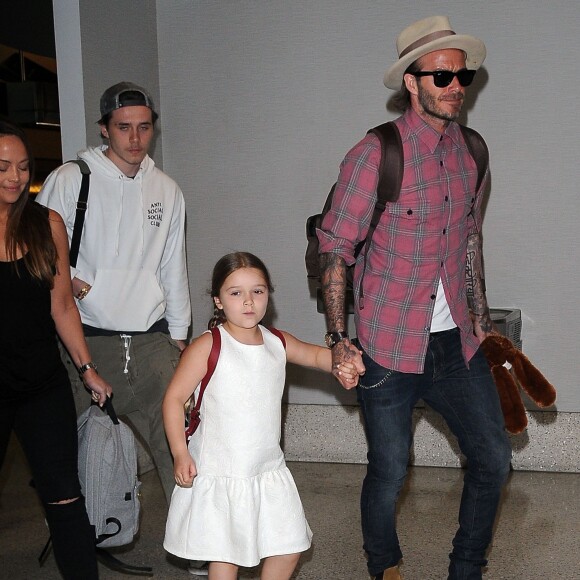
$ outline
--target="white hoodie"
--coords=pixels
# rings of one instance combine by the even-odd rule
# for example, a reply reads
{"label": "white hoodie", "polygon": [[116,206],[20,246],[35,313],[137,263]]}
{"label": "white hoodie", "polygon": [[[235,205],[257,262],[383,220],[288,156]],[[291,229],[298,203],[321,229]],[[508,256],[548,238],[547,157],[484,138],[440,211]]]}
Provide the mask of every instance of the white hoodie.
{"label": "white hoodie", "polygon": [[[175,182],[155,166],[151,158],[146,155],[135,178],[128,178],[104,154],[107,146],[82,150],[77,156],[86,162],[91,170],[88,203],[76,268],[71,268],[71,277],[78,277],[93,286],[83,300],[77,302],[83,323],[102,329],[117,331],[145,331],[164,316],[167,320],[171,336],[176,340],[185,340],[191,319],[190,301],[186,266],[184,233],[185,211],[183,194]],[[80,168],[74,163],[67,163],[51,172],[37,198],[38,202],[55,210],[62,216],[67,228],[70,243],[72,235],[81,180]]]}

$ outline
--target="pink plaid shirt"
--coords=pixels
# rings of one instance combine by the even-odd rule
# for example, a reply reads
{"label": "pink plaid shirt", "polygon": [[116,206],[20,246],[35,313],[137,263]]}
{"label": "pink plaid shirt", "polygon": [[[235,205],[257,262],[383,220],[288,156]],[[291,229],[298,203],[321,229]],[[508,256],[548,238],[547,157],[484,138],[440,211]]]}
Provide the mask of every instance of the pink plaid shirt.
{"label": "pink plaid shirt", "polygon": [[[358,292],[362,266],[362,255],[357,261],[354,278],[355,300],[355,323],[358,339],[369,356],[381,366],[406,373],[422,373],[439,279],[441,278],[452,317],[461,334],[463,354],[467,364],[479,346],[468,311],[465,288],[466,248],[468,234],[481,228],[481,195],[476,195],[477,168],[465,145],[460,128],[456,123],[450,123],[443,135],[439,134],[410,109],[395,121],[402,138],[404,158],[404,174],[399,201],[388,204],[373,235],[364,276],[364,308],[358,308]],[[327,213],[318,232],[321,253],[333,252],[343,257],[347,265],[354,264],[353,250],[357,243],[366,237],[376,199],[376,188],[381,150],[378,139],[373,135],[368,135],[346,154],[342,163],[331,210]],[[485,188],[487,175],[479,191]]]}

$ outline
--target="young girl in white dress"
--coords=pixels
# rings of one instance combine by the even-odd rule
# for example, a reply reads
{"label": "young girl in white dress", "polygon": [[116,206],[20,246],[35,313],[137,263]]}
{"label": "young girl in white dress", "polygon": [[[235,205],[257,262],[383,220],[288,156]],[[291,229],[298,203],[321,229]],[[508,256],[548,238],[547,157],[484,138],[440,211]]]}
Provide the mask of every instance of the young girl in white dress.
{"label": "young girl in white dress", "polygon": [[[221,347],[216,368],[206,388],[201,405],[201,422],[187,446],[184,434],[184,406],[206,373],[208,357],[213,343],[211,332],[204,333],[188,346],[168,387],[163,404],[163,420],[174,460],[174,472],[177,485],[171,499],[164,543],[165,549],[178,557],[209,562],[209,580],[236,580],[239,566],[254,567],[264,558],[261,580],[282,580],[290,578],[302,552],[310,547],[312,537],[292,475],[286,466],[280,445],[281,425],[281,400],[284,387],[286,361],[331,372],[331,353],[329,349],[303,342],[283,331],[284,342],[260,323],[265,315],[272,286],[268,271],[260,259],[246,252],[235,252],[220,259],[214,268],[211,293],[215,306],[215,314],[209,326],[218,326],[221,338]],[[338,369],[342,380],[355,384],[364,368],[358,353],[353,353],[353,360]]]}

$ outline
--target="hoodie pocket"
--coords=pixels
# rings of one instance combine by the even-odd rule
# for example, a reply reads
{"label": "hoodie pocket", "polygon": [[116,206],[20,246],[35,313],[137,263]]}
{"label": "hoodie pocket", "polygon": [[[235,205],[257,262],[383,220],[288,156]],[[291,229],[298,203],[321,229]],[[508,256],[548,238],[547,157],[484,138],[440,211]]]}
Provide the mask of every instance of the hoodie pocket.
{"label": "hoodie pocket", "polygon": [[104,269],[97,271],[91,291],[87,295],[79,304],[84,323],[103,329],[125,331],[145,331],[164,314],[165,308],[165,297],[161,287],[156,277],[152,272],[143,270],[128,271],[124,270]]}

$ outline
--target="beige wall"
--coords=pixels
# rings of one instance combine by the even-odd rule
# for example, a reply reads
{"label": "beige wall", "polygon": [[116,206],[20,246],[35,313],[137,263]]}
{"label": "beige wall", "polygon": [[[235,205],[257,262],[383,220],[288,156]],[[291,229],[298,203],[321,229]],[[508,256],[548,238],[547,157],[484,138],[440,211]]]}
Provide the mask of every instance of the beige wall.
{"label": "beige wall", "polygon": [[[57,56],[63,139],[63,159],[75,158],[76,152],[87,145],[98,145],[102,143],[97,121],[100,117],[99,100],[102,93],[107,87],[122,81],[132,81],[147,88],[158,107],[160,107],[157,38],[156,4],[154,0],[132,0],[95,2],[91,0],[53,0],[55,20],[55,35],[57,39]],[[156,139],[151,155],[161,167],[163,159],[161,139]],[[158,124],[162,127],[162,118]]]}
{"label": "beige wall", "polygon": [[[143,83],[159,94],[162,131],[156,155],[162,146],[165,170],[183,186],[188,210],[188,248],[195,335],[202,330],[211,310],[206,292],[213,263],[225,252],[243,248],[259,254],[270,267],[276,285],[274,323],[306,339],[320,342],[326,327],[307,286],[303,261],[305,217],[319,210],[344,154],[370,127],[394,116],[384,106],[390,93],[381,85],[384,71],[394,59],[396,34],[412,21],[434,13],[448,14],[456,30],[478,36],[488,44],[488,57],[475,85],[479,89],[466,110],[468,123],[485,135],[490,147],[493,178],[484,226],[488,297],[493,307],[518,307],[523,311],[523,350],[557,387],[559,411],[580,411],[578,344],[576,329],[580,327],[577,216],[580,208],[577,136],[580,130],[575,100],[579,90],[577,24],[580,18],[580,4],[574,0],[487,0],[457,0],[407,3],[335,0],[221,0],[217,2],[185,0],[107,0],[97,3],[81,0],[82,61],[87,130],[90,141],[101,88],[126,77]],[[289,401],[296,403],[333,404],[355,400],[318,373],[289,369]]]}

